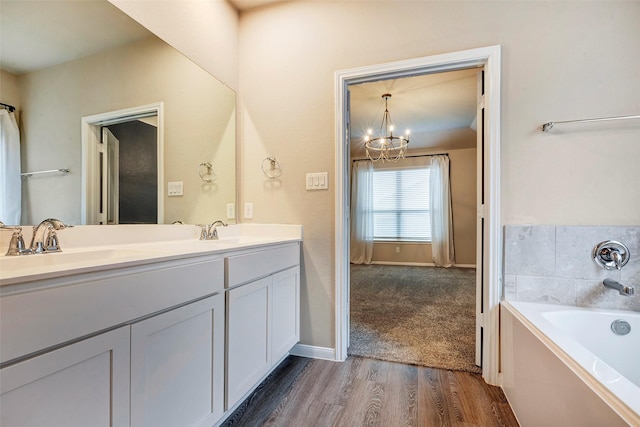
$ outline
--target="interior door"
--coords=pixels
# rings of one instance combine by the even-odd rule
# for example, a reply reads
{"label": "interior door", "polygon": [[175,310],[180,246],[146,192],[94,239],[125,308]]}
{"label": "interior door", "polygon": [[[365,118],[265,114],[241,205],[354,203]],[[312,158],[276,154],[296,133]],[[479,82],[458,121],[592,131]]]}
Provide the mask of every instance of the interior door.
{"label": "interior door", "polygon": [[475,365],[482,366],[483,317],[484,273],[484,262],[488,252],[485,249],[485,213],[485,182],[484,178],[485,174],[485,149],[484,126],[484,70],[479,70],[477,76],[477,130],[477,169],[476,173],[477,197],[476,248],[476,309],[475,342],[476,346],[475,351]]}
{"label": "interior door", "polygon": [[101,164],[102,173],[101,198],[102,203],[101,216],[101,224],[119,224],[119,141],[107,127],[102,128],[101,154],[102,166]]}

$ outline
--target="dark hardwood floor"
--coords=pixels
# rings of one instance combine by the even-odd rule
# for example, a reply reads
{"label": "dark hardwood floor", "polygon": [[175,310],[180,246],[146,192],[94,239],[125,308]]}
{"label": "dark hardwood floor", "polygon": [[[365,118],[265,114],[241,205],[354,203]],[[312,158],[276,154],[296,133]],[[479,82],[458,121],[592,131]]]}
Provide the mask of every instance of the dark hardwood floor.
{"label": "dark hardwood floor", "polygon": [[519,426],[501,389],[486,384],[480,375],[465,372],[442,370],[364,358],[350,357],[343,363],[289,356],[225,422],[222,426],[302,426],[306,427],[327,426],[378,426],[382,427],[419,426],[508,426]]}

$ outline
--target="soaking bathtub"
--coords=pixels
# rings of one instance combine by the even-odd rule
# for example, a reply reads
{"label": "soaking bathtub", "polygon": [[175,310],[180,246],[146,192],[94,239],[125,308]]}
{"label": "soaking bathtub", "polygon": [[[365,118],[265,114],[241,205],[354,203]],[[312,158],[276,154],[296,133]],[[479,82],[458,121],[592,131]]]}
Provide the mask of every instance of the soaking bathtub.
{"label": "soaking bathtub", "polygon": [[[503,301],[501,305],[501,360],[503,389],[522,427],[553,426],[629,426],[640,427],[640,312],[593,309],[525,302]],[[625,322],[630,325],[630,331],[625,335],[618,335],[612,331],[612,322],[623,319],[621,330],[627,330]]]}

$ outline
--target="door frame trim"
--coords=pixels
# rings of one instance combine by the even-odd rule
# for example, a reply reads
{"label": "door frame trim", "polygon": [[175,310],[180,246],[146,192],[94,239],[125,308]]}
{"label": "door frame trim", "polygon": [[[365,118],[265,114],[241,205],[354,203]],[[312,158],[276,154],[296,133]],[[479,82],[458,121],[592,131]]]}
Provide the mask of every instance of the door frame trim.
{"label": "door frame trim", "polygon": [[157,133],[157,163],[158,167],[157,178],[157,224],[164,224],[164,106],[163,102],[149,104],[87,116],[81,118],[82,162],[81,201],[81,224],[90,224],[97,216],[97,206],[100,189],[98,183],[99,168],[96,148],[101,139],[101,126],[129,121],[145,115],[156,115],[158,124]]}
{"label": "door frame trim", "polygon": [[483,324],[486,331],[483,335],[482,376],[488,383],[499,385],[499,306],[502,290],[501,278],[502,264],[502,230],[500,224],[500,153],[501,45],[484,47],[375,65],[335,71],[335,124],[336,155],[335,171],[336,177],[335,208],[335,356],[337,361],[344,361],[347,357],[349,334],[349,204],[349,120],[346,102],[349,85],[363,82],[483,66],[485,71],[485,109],[487,118],[485,122],[487,190],[485,202],[488,227],[487,239],[488,253],[484,267],[488,282],[483,291],[484,307]]}

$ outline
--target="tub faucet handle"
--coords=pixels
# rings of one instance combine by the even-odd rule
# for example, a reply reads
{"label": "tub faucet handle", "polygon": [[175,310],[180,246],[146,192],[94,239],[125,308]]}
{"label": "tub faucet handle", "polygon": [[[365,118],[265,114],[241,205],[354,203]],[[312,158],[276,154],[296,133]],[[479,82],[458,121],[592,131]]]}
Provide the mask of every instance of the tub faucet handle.
{"label": "tub faucet handle", "polygon": [[613,262],[617,270],[621,270],[623,261],[619,251],[615,250],[612,250],[610,255]]}
{"label": "tub faucet handle", "polygon": [[601,267],[608,270],[614,270],[612,269],[621,270],[626,265],[630,258],[630,252],[627,246],[617,241],[609,240],[598,243],[594,248],[592,254],[594,262]]}

